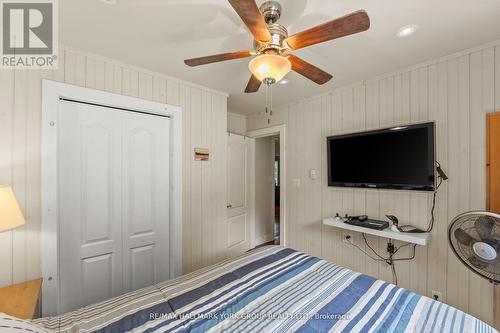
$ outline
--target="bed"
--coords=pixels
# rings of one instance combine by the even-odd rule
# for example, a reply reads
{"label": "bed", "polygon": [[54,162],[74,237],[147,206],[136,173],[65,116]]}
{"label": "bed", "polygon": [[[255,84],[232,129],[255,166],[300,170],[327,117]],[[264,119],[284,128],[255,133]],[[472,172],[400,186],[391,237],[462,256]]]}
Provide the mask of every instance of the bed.
{"label": "bed", "polygon": [[143,289],[60,316],[39,319],[32,322],[51,332],[295,332],[498,332],[481,321],[452,307],[385,282],[288,248],[270,246],[252,251],[240,257],[192,273],[176,279]]}

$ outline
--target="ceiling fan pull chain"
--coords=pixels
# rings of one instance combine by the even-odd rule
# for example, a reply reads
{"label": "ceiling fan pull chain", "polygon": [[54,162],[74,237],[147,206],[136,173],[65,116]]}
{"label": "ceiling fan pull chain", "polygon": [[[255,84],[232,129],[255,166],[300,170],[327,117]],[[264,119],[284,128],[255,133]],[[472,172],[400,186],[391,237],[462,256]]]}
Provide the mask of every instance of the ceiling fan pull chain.
{"label": "ceiling fan pull chain", "polygon": [[274,116],[273,115],[273,90],[272,85],[269,85],[270,93],[270,117]]}
{"label": "ceiling fan pull chain", "polygon": [[269,95],[269,85],[267,84],[265,84],[265,100],[266,98],[265,107],[265,116],[267,120],[267,123],[269,123],[269,122],[270,104],[269,103],[270,100]]}
{"label": "ceiling fan pull chain", "polygon": [[269,112],[267,116],[267,123],[270,124],[270,115],[272,112],[272,89],[270,84],[266,84],[268,94],[267,99],[267,103]]}
{"label": "ceiling fan pull chain", "polygon": [[266,84],[265,89],[265,112],[267,115],[268,111],[268,88]]}

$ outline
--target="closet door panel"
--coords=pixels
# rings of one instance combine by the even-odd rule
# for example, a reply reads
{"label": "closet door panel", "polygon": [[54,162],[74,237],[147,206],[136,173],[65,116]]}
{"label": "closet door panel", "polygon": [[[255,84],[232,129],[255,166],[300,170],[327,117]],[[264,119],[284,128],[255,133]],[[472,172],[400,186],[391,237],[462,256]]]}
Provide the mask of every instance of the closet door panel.
{"label": "closet door panel", "polygon": [[59,172],[58,184],[59,188],[60,256],[61,312],[67,312],[121,294],[123,289],[121,273],[122,269],[121,198],[121,117],[120,113],[110,109],[65,101],[60,103],[59,114],[59,160],[58,164]]}
{"label": "closet door panel", "polygon": [[131,270],[131,286],[133,290],[136,290],[148,286],[153,285],[155,282],[154,278],[155,274],[155,264],[154,264],[156,260],[161,260],[161,258],[155,258],[155,244],[145,246],[133,248],[130,250]]}
{"label": "closet door panel", "polygon": [[169,251],[169,213],[170,125],[170,118],[128,112],[124,112],[123,117],[123,242],[124,266],[124,281],[126,291],[135,290],[168,279],[170,274]]}
{"label": "closet door panel", "polygon": [[81,271],[82,273],[82,294],[84,298],[84,304],[91,304],[111,298],[112,298],[113,280],[113,268],[114,262],[113,253],[109,253],[101,256],[86,258],[81,261],[82,265]]}

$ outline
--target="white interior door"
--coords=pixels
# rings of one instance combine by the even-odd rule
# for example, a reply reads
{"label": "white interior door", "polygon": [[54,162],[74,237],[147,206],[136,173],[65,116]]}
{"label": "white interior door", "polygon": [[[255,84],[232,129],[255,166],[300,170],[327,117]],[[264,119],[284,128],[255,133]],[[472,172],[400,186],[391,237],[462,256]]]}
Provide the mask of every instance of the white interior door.
{"label": "white interior door", "polygon": [[60,312],[66,312],[134,290],[169,278],[170,258],[169,248],[170,122],[169,118],[117,110],[103,107],[71,102],[61,102],[59,111],[58,162],[59,210],[60,231],[59,235],[60,299]]}
{"label": "white interior door", "polygon": [[264,137],[255,139],[255,153],[253,157],[255,168],[254,185],[255,183],[254,220],[255,231],[254,240],[256,246],[264,244],[273,240],[274,236],[275,211],[274,202],[275,183],[274,176],[274,147],[275,143],[273,137]]}
{"label": "white interior door", "polygon": [[135,290],[165,280],[169,280],[170,270],[169,236],[169,186],[170,122],[169,118],[126,112],[123,116],[123,229],[124,286],[126,291]]}
{"label": "white interior door", "polygon": [[249,140],[242,136],[231,134],[228,139],[228,144],[227,161],[228,165],[227,170],[227,206],[228,228],[228,248],[231,256],[236,256],[250,249],[251,245],[251,232],[249,212]]}
{"label": "white interior door", "polygon": [[69,102],[61,102],[59,112],[59,151],[58,166],[60,240],[60,264],[61,312],[67,312],[95,302],[107,299],[122,293],[122,231],[121,227],[122,187],[121,182],[122,148],[121,117],[119,112],[99,107]]}

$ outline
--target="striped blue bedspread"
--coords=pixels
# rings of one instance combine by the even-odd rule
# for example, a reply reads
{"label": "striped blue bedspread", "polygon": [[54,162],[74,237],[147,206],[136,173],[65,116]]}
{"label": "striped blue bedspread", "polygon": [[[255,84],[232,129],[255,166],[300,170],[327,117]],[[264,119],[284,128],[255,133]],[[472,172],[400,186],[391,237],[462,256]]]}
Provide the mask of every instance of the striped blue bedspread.
{"label": "striped blue bedspread", "polygon": [[42,318],[33,322],[52,332],[312,332],[486,332],[498,332],[489,326],[475,318],[452,307],[385,282],[350,270],[291,249],[274,246],[256,250],[236,259],[227,261],[182,277],[147,288],[58,317]]}

